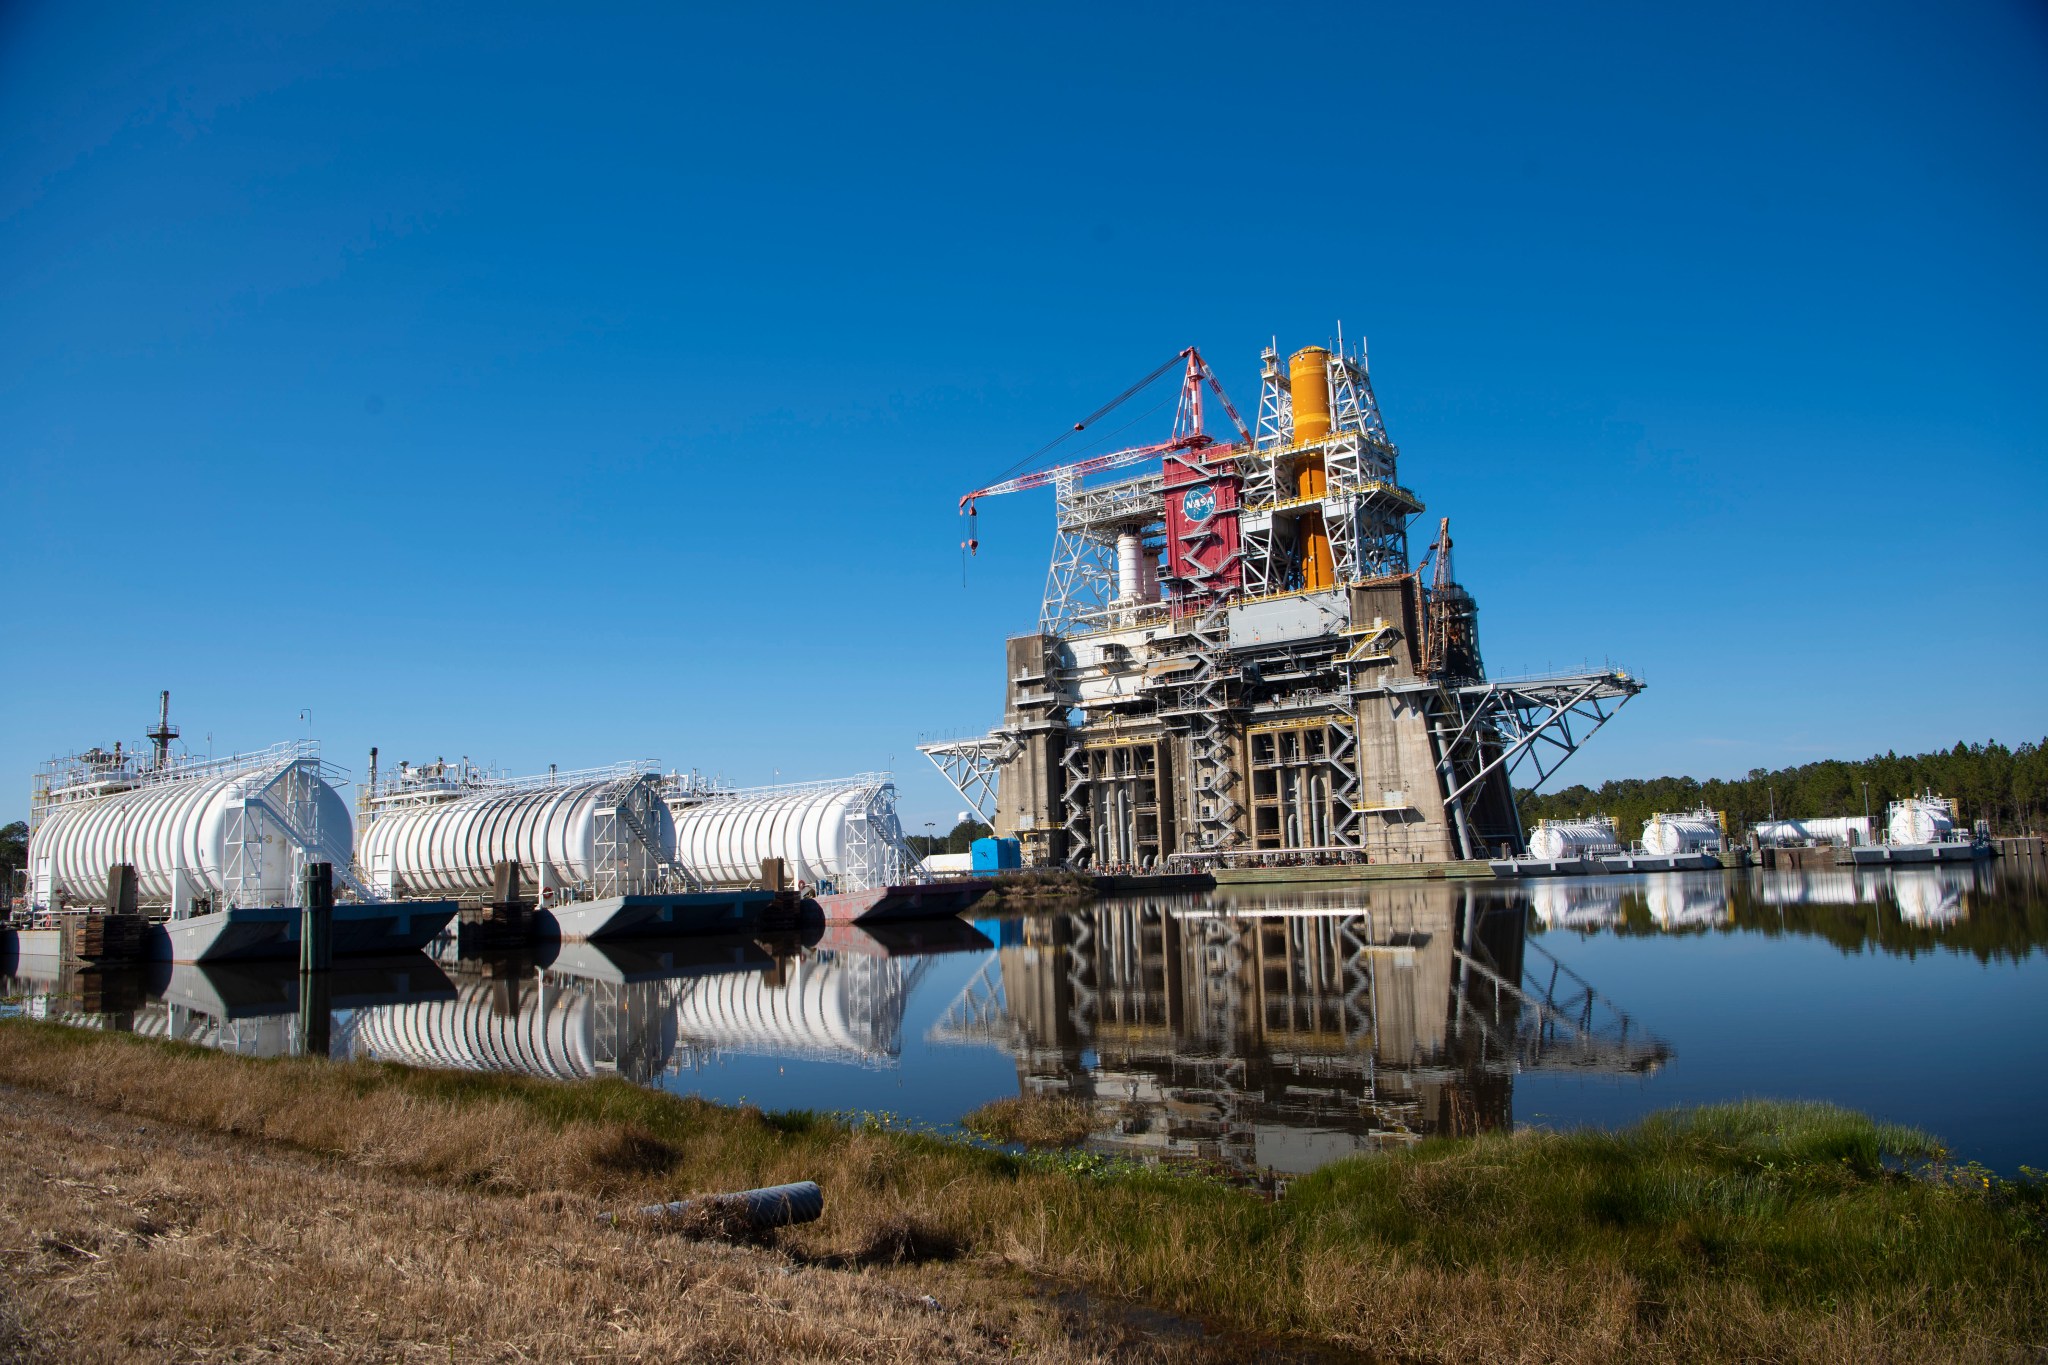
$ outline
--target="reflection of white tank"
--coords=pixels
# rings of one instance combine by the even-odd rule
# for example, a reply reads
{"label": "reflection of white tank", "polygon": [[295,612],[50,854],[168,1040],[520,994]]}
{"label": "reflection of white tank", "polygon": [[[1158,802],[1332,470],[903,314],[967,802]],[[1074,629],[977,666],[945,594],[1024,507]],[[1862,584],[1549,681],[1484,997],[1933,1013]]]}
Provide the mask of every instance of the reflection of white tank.
{"label": "reflection of white tank", "polygon": [[1901,920],[1916,927],[1931,928],[1958,922],[1967,915],[1966,891],[1972,883],[1970,873],[1954,868],[1902,868],[1894,870],[1891,891]]}
{"label": "reflection of white tank", "polygon": [[161,771],[125,771],[111,791],[68,799],[60,787],[42,807],[27,859],[39,904],[56,897],[77,905],[105,905],[110,871],[117,863],[134,865],[142,903],[166,906],[186,897],[247,906],[291,904],[297,870],[307,862],[328,862],[347,869],[353,840],[348,807],[323,777],[320,759],[306,746],[283,746],[267,755],[197,762]]}
{"label": "reflection of white tank", "polygon": [[1574,858],[1597,852],[1613,850],[1619,847],[1613,820],[1605,816],[1568,820],[1547,820],[1542,822],[1529,840],[1530,856],[1535,859],[1549,861]]}
{"label": "reflection of white tank", "polygon": [[1800,870],[1778,872],[1759,883],[1754,894],[1761,903],[1776,906],[1799,905],[1853,905],[1872,898],[1861,889],[1857,876],[1848,870]]}
{"label": "reflection of white tank", "polygon": [[1645,894],[1650,916],[1663,929],[1715,926],[1732,918],[1726,885],[1717,874],[1709,880],[1675,874],[1661,874],[1649,879]]}
{"label": "reflection of white tank", "polygon": [[1946,841],[1955,825],[1953,802],[1946,798],[1924,795],[1894,801],[1889,808],[1888,839],[1891,844],[1926,844]]}
{"label": "reflection of white tank", "polygon": [[792,878],[813,885],[827,881],[840,890],[866,890],[907,880],[912,857],[904,843],[895,810],[895,789],[883,774],[840,781],[706,795],[671,787],[677,860],[697,877],[714,884],[748,884],[759,877],[764,859],[782,858]]}
{"label": "reflection of white tank", "polygon": [[1752,827],[1752,832],[1761,843],[1779,846],[1795,846],[1808,844],[1867,845],[1871,842],[1870,822],[1865,816],[1798,819],[1782,819],[1759,822]]}
{"label": "reflection of white tank", "polygon": [[696,1046],[723,1051],[824,1057],[842,1060],[882,1061],[900,1052],[900,1033],[907,996],[925,967],[923,959],[907,970],[902,961],[846,954],[822,954],[799,958],[786,965],[778,982],[758,973],[729,973],[690,981],[677,1001],[676,1016],[680,1037]]}
{"label": "reflection of white tank", "polygon": [[1642,840],[1645,853],[1657,856],[1670,856],[1719,851],[1722,844],[1721,827],[1715,812],[1702,809],[1690,812],[1654,814],[1644,826]]}
{"label": "reflection of white tank", "polygon": [[[542,990],[529,980],[514,988],[506,981],[464,984],[456,999],[373,1006],[356,1011],[352,1022],[353,1056],[426,1067],[502,1071],[560,1079],[580,1079],[596,1074],[593,1005],[588,993],[564,989]],[[502,992],[513,988],[514,1000],[507,1002]]]}
{"label": "reflection of white tank", "polygon": [[518,862],[526,890],[594,885],[615,872],[618,882],[599,888],[599,895],[650,890],[658,865],[674,858],[674,826],[651,775],[629,770],[548,779],[490,780],[460,769],[453,778],[418,778],[434,769],[415,769],[376,789],[358,848],[358,863],[373,885],[396,893],[422,895],[477,895],[491,890],[495,863]]}
{"label": "reflection of white tank", "polygon": [[1531,879],[1532,904],[1540,922],[1548,929],[1592,929],[1612,926],[1622,919],[1621,888],[1611,885],[1577,885],[1571,877]]}

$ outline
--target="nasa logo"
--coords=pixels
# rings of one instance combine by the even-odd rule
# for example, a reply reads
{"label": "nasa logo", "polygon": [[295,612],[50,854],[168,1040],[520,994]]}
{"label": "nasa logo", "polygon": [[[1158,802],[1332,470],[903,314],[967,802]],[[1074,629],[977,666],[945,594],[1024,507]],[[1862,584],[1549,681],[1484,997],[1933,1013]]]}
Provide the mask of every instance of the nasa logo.
{"label": "nasa logo", "polygon": [[1182,496],[1181,511],[1188,520],[1200,522],[1209,518],[1215,509],[1215,498],[1213,488],[1207,485],[1189,490]]}

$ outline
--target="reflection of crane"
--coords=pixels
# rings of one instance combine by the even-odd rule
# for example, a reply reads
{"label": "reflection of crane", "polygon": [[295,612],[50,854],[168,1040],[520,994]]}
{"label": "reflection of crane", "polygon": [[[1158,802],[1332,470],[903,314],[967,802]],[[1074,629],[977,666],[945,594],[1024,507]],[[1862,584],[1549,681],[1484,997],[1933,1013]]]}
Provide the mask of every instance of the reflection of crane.
{"label": "reflection of crane", "polygon": [[971,553],[979,548],[974,528],[977,499],[1076,480],[1087,475],[1120,468],[1184,450],[1202,449],[1218,443],[1204,431],[1202,388],[1204,383],[1213,389],[1246,447],[1252,443],[1251,434],[1220,384],[1195,347],[1190,346],[1180,353],[1022,462],[1035,463],[1075,433],[1082,431],[1146,388],[1184,359],[1186,363],[1172,435],[1167,441],[1115,451],[1064,464],[1048,466],[1009,477],[964,495],[959,504],[961,512],[970,518],[969,538],[962,544]]}

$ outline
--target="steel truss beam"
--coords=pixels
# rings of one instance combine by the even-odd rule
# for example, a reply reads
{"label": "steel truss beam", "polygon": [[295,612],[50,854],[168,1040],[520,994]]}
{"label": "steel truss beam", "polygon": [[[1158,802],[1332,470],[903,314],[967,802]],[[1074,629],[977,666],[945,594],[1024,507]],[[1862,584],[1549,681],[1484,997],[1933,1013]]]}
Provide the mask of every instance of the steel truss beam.
{"label": "steel truss beam", "polygon": [[984,736],[971,739],[930,743],[917,746],[985,823],[993,823],[1003,768],[1022,751],[1022,743],[1017,735],[997,728]]}
{"label": "steel truss beam", "polygon": [[1446,804],[1459,802],[1498,770],[1512,778],[1525,762],[1534,767],[1535,780],[1524,784],[1530,791],[1540,786],[1632,697],[1642,690],[1642,683],[1617,670],[1594,674],[1476,683],[1438,690],[1438,705],[1448,702],[1452,712],[1443,719],[1459,727],[1444,743],[1441,760],[1446,769]]}
{"label": "steel truss beam", "polygon": [[1055,482],[1056,504],[1056,538],[1041,609],[1040,628],[1043,632],[1062,636],[1072,633],[1084,615],[1104,609],[1115,596],[1117,566],[1115,536],[1088,529],[1084,509],[1086,496],[1077,474],[1063,470]]}

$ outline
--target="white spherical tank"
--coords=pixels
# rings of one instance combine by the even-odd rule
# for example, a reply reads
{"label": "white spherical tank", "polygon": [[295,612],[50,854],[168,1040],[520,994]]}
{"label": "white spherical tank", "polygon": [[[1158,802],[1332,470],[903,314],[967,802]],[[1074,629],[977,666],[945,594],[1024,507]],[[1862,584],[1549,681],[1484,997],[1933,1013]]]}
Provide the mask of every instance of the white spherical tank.
{"label": "white spherical tank", "polygon": [[[727,884],[746,883],[758,879],[763,860],[781,857],[793,879],[815,885],[823,881],[839,882],[847,873],[847,856],[854,820],[865,819],[876,789],[864,784],[818,790],[718,799],[681,806],[674,811],[677,860],[705,881]],[[895,835],[894,829],[877,833]]]}
{"label": "white spherical tank", "polygon": [[1543,822],[1531,837],[1529,845],[1532,858],[1545,861],[1574,858],[1590,852],[1614,848],[1618,845],[1612,820],[1600,818]]}
{"label": "white spherical tank", "polygon": [[[50,893],[73,905],[105,905],[110,869],[124,863],[135,866],[141,902],[160,905],[173,902],[181,872],[189,895],[224,905],[232,879],[235,898],[242,905],[283,905],[295,898],[294,874],[299,863],[325,861],[345,869],[350,860],[354,837],[347,804],[319,775],[317,760],[302,760],[266,768],[155,781],[105,796],[53,804],[46,811],[33,837],[27,864],[39,883],[48,858]],[[289,804],[286,788],[295,786],[298,804],[312,803],[310,826],[318,847],[301,850],[281,814]]]}
{"label": "white spherical tank", "polygon": [[1718,821],[1711,811],[1654,814],[1644,827],[1642,841],[1645,852],[1657,856],[1675,856],[1694,853],[1718,851],[1721,846],[1722,838]]}
{"label": "white spherical tank", "polygon": [[1954,827],[1953,814],[1944,800],[1926,798],[1911,798],[1893,803],[1889,813],[1888,838],[1892,844],[1927,844],[1945,841]]}
{"label": "white spherical tank", "polygon": [[652,782],[641,778],[649,793],[638,801],[614,779],[546,786],[508,786],[438,799],[394,803],[374,813],[359,837],[358,862],[375,884],[395,881],[397,891],[412,895],[475,895],[491,890],[495,863],[517,862],[528,894],[537,886],[574,887],[593,881],[601,859],[597,841],[600,811],[631,803],[641,820],[651,822],[660,862],[674,858],[675,829],[667,807],[652,797]]}

